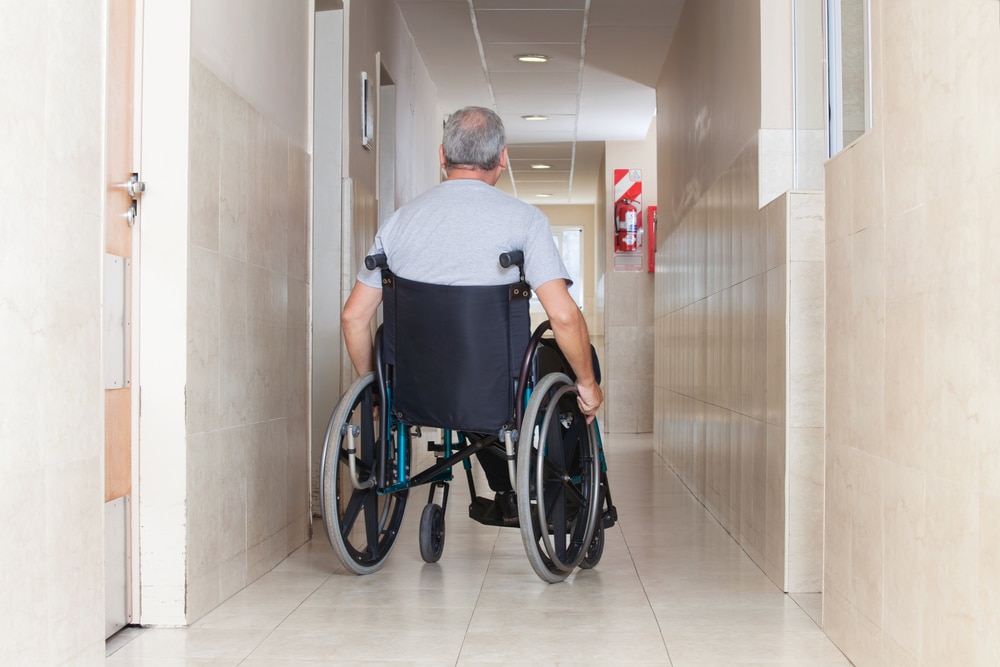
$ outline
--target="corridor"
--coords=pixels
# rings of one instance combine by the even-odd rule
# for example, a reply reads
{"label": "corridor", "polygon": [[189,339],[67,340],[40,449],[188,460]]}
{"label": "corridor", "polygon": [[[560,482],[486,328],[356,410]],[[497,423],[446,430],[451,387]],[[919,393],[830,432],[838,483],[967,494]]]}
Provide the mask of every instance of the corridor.
{"label": "corridor", "polygon": [[202,667],[303,667],[310,665],[670,665],[674,667],[714,667],[728,665],[851,665],[819,627],[819,595],[785,596],[757,567],[653,450],[651,435],[615,435],[604,438],[612,491],[620,522],[607,533],[603,559],[594,570],[578,572],[562,584],[544,585],[529,568],[518,531],[483,526],[465,517],[469,491],[462,476],[452,486],[444,554],[439,564],[424,564],[417,549],[417,526],[426,491],[418,488],[411,496],[403,531],[383,570],[366,577],[347,575],[328,544],[321,522],[316,521],[312,540],[285,559],[275,569],[186,629],[127,629],[107,642],[107,666],[149,667],[180,664]]}

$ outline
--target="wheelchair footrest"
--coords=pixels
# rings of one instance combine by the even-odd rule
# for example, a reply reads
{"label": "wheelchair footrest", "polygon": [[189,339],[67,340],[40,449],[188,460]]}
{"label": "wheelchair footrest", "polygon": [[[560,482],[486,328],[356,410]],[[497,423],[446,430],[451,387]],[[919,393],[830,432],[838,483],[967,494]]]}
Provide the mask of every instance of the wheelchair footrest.
{"label": "wheelchair footrest", "polygon": [[609,506],[602,515],[601,522],[602,527],[606,529],[614,526],[618,519],[617,510],[614,506]]}
{"label": "wheelchair footrest", "polygon": [[481,497],[475,497],[469,506],[469,516],[474,520],[484,525],[507,527],[517,527],[519,524],[515,518],[512,524],[510,517],[506,521],[502,510],[495,501]]}

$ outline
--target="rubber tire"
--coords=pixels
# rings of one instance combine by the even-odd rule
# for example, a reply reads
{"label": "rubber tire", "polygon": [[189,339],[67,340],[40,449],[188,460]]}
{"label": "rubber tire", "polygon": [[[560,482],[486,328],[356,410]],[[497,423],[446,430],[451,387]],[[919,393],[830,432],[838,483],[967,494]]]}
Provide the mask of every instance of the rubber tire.
{"label": "rubber tire", "polygon": [[[535,443],[536,438],[541,440],[541,453],[546,454],[556,451],[548,445],[548,437],[556,427],[563,435],[562,426],[553,425],[550,404],[555,403],[556,409],[562,396],[569,395],[573,406],[571,410],[574,420],[586,420],[575,401],[575,383],[564,373],[549,373],[533,389],[522,421],[517,452],[517,486],[518,512],[522,539],[529,562],[536,573],[544,582],[557,583],[563,581],[583,559],[588,550],[579,545],[590,545],[599,520],[600,480],[600,459],[597,444],[596,423],[582,424],[587,434],[579,434],[587,449],[579,459],[588,465],[589,478],[586,487],[573,485],[572,492],[589,502],[578,510],[577,519],[584,518],[583,525],[563,519],[569,534],[570,545],[554,545],[548,534],[547,526],[543,535],[541,514],[548,502],[532,503],[532,489],[539,483],[536,465],[540,449]],[[562,494],[564,511],[568,484],[552,478],[549,486]],[[567,557],[553,557],[552,550],[559,551],[561,547]],[[547,420],[549,433],[540,433]]]}
{"label": "rubber tire", "polygon": [[596,529],[591,543],[579,565],[580,569],[592,569],[599,563],[602,557],[605,543],[605,531],[602,525],[599,524]]}
{"label": "rubber tire", "polygon": [[443,508],[435,503],[429,503],[423,509],[420,521],[419,532],[419,546],[421,556],[426,563],[434,563],[438,561],[443,553],[445,540],[445,516]]}
{"label": "rubber tire", "polygon": [[360,440],[357,444],[356,471],[360,482],[371,477],[379,444],[372,397],[375,386],[374,373],[368,373],[356,379],[341,398],[330,420],[325,437],[321,469],[320,506],[328,538],[335,553],[346,568],[356,574],[369,574],[381,568],[394,545],[404,515],[407,490],[380,496],[374,487],[357,490],[351,483],[347,451],[347,424],[360,427]]}

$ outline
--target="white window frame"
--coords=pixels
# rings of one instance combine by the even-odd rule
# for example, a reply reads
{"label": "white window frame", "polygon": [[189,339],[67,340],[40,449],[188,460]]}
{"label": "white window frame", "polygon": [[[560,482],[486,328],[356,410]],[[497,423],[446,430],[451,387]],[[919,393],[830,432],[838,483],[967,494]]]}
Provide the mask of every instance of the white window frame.
{"label": "white window frame", "polygon": [[842,28],[842,2],[858,1],[862,3],[863,45],[864,50],[863,57],[864,133],[868,132],[873,126],[872,97],[870,11],[870,0],[826,0],[827,68],[828,134],[829,154],[831,158],[845,148],[844,133],[843,49]]}

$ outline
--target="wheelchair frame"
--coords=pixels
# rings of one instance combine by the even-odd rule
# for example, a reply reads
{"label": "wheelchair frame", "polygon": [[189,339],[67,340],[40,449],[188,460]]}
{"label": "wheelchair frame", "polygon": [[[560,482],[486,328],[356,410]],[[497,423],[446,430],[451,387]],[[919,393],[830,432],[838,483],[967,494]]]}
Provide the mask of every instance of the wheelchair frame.
{"label": "wheelchair frame", "polygon": [[[344,567],[359,575],[380,570],[393,547],[402,522],[410,489],[429,484],[428,500],[421,515],[419,541],[421,556],[427,562],[437,562],[443,551],[445,536],[445,514],[454,465],[463,464],[471,494],[470,516],[483,523],[504,525],[488,519],[490,501],[477,496],[470,457],[490,447],[507,460],[512,484],[516,492],[518,521],[528,560],[539,578],[550,583],[562,581],[576,568],[594,568],[603,554],[604,531],[618,520],[607,481],[607,468],[596,418],[588,425],[575,400],[575,383],[567,372],[549,372],[534,382],[539,348],[553,349],[567,371],[568,365],[555,344],[542,341],[549,327],[547,320],[534,331],[523,354],[515,394],[513,427],[488,434],[475,434],[442,427],[442,443],[427,442],[428,447],[441,460],[411,475],[413,432],[420,438],[421,425],[405,423],[393,412],[393,391],[383,353],[381,326],[375,338],[375,371],[356,378],[339,402],[327,427],[322,464],[320,500],[327,536]],[[516,263],[523,273],[521,253],[503,253],[500,262]],[[365,259],[380,267],[387,271],[384,256]],[[439,488],[441,492],[441,504],[434,502]]]}

